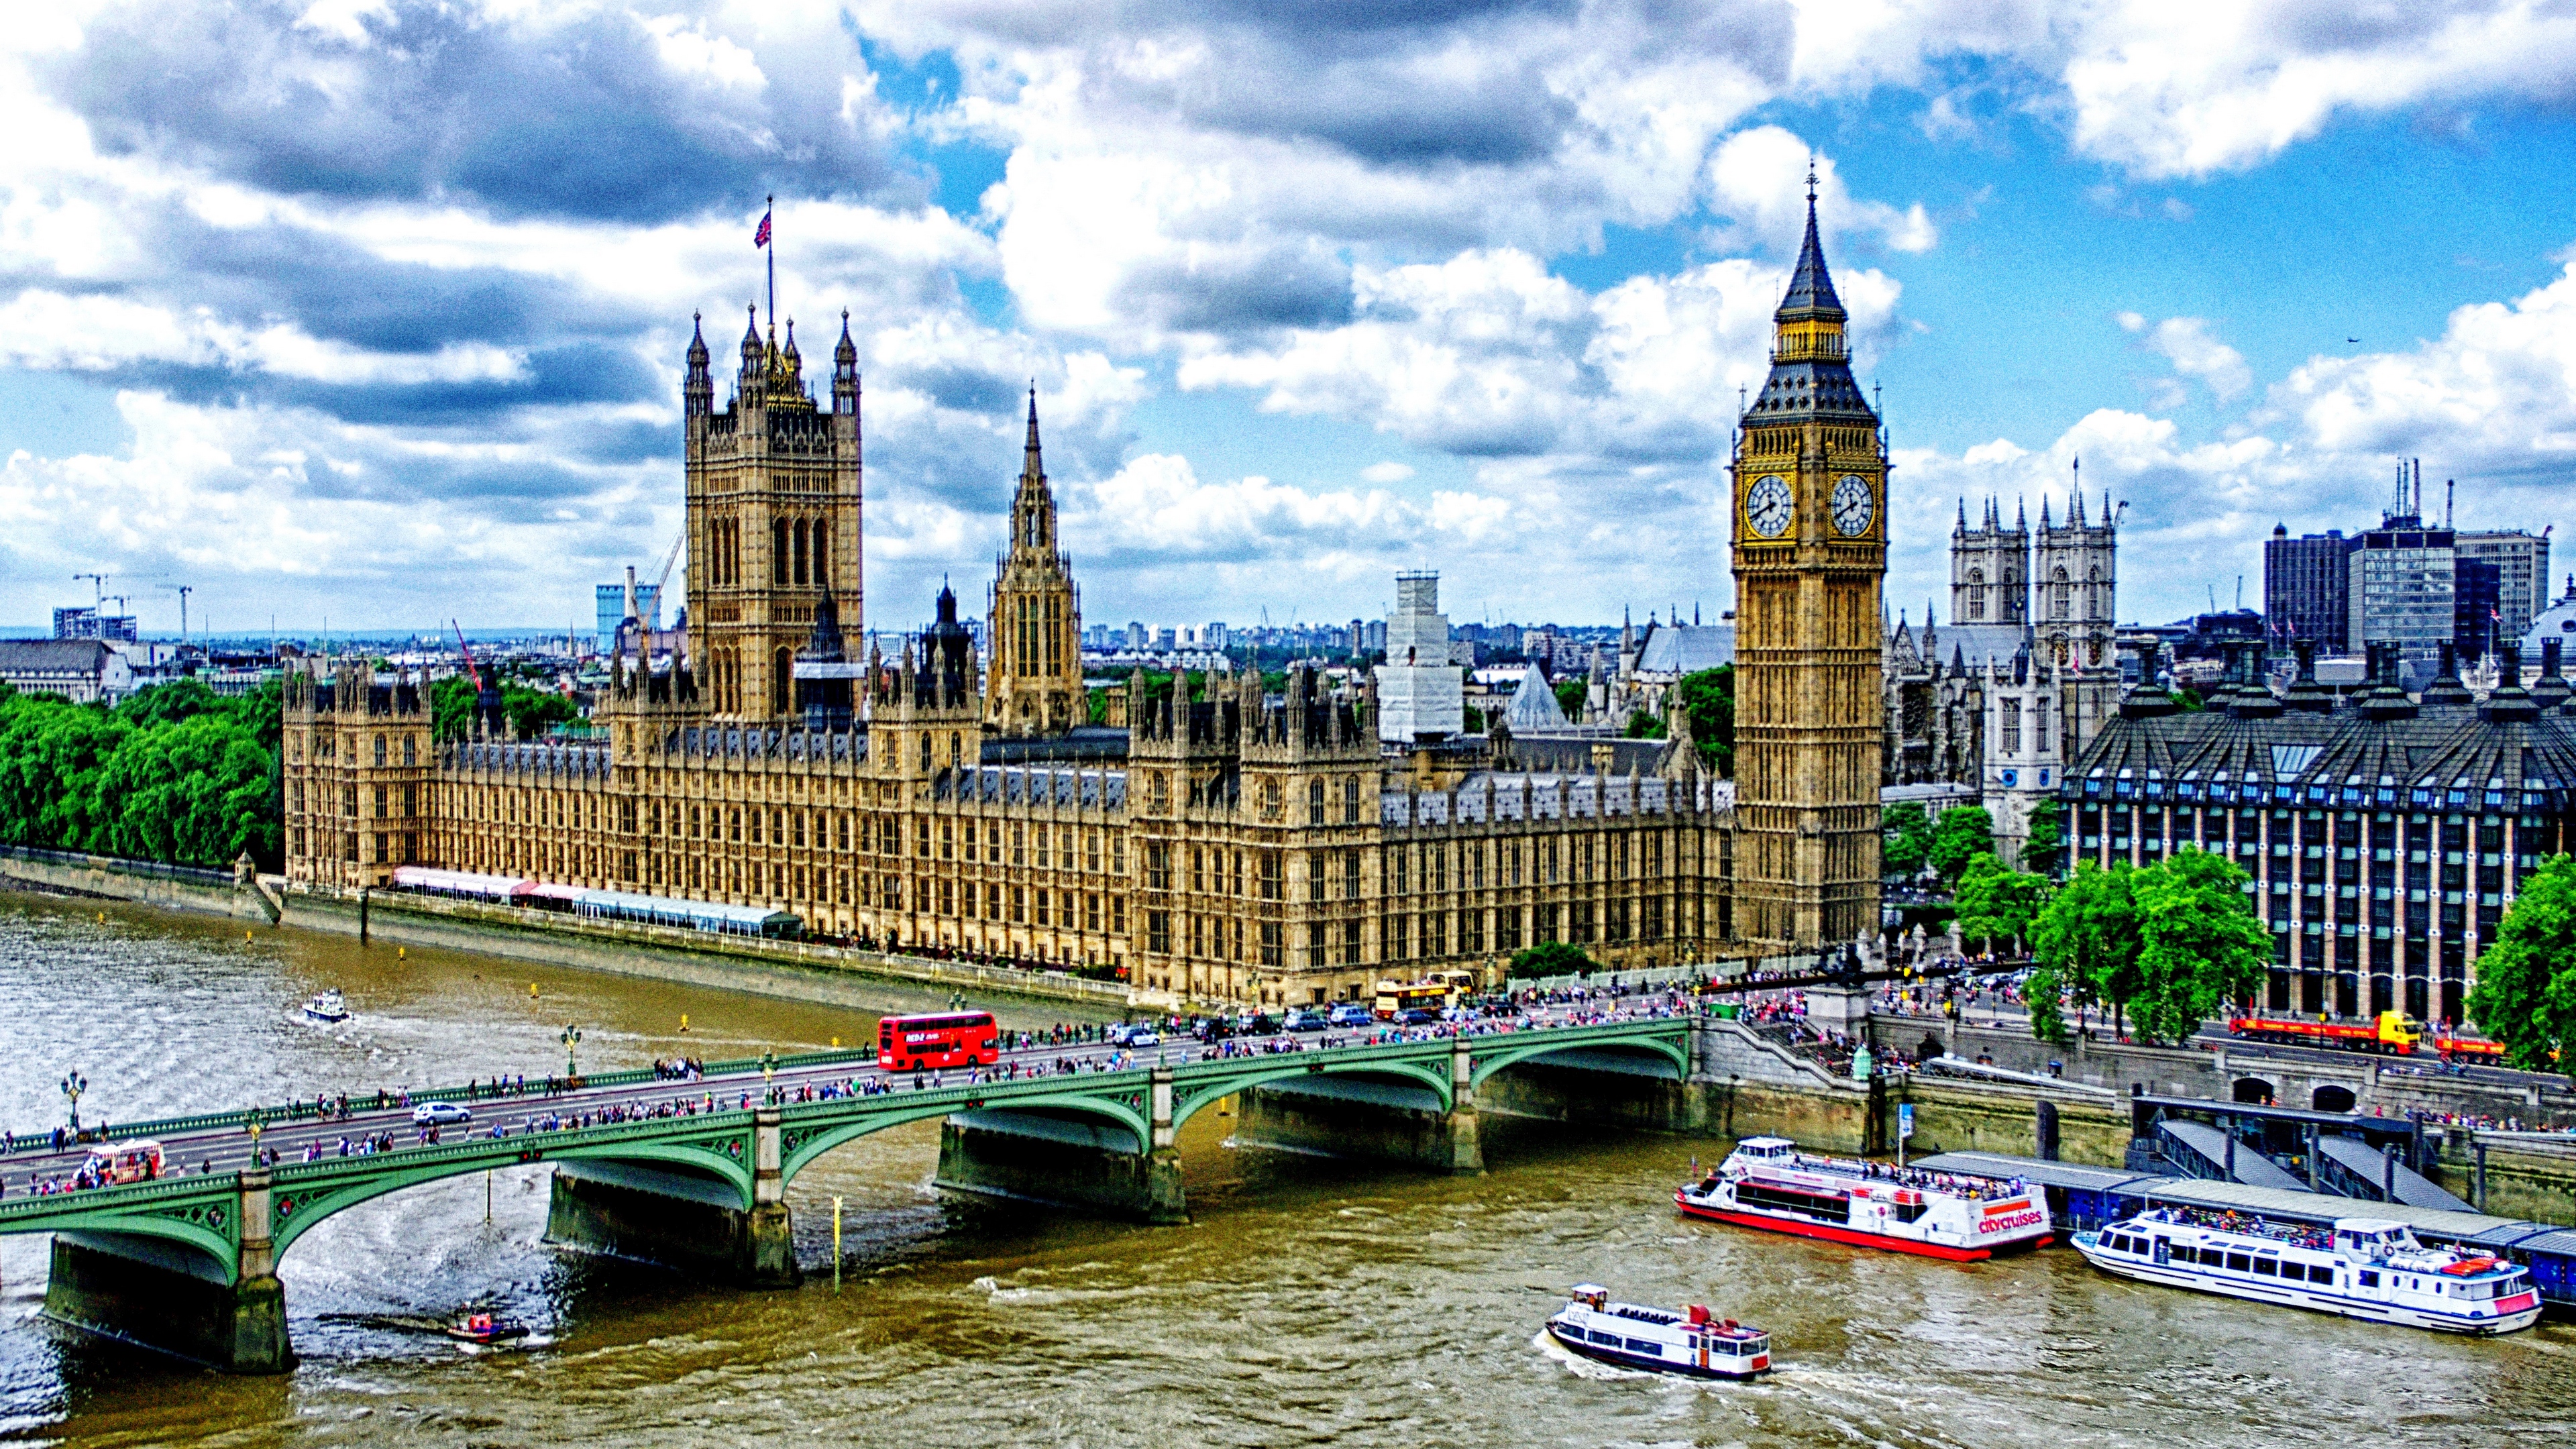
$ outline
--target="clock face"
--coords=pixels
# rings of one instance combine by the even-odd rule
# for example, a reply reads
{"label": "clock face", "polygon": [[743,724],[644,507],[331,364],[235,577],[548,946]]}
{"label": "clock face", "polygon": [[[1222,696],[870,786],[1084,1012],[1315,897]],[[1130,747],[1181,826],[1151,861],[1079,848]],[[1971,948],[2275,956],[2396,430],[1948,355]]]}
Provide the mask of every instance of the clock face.
{"label": "clock face", "polygon": [[1766,475],[1758,480],[1747,493],[1745,503],[1746,518],[1754,533],[1765,539],[1777,538],[1787,530],[1792,520],[1793,496],[1789,485],[1779,475]]}
{"label": "clock face", "polygon": [[1857,475],[1847,475],[1839,480],[1830,500],[1832,520],[1838,532],[1847,537],[1859,537],[1868,531],[1874,515],[1874,500],[1868,481]]}

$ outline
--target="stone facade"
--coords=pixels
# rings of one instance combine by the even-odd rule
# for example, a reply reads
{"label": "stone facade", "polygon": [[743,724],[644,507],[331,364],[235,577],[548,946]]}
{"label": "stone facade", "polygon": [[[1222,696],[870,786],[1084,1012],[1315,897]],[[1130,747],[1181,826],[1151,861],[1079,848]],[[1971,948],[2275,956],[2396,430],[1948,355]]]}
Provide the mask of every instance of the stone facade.
{"label": "stone facade", "polygon": [[1733,475],[1737,632],[1735,643],[1736,785],[1740,849],[1740,932],[1770,949],[1808,949],[1879,930],[1881,589],[1885,570],[1887,453],[1879,422],[1850,372],[1845,339],[1845,319],[1821,253],[1811,193],[1806,236],[1790,286],[1776,313],[1772,373],[1739,427]]}
{"label": "stone facade", "polygon": [[[1875,925],[1877,721],[1867,688],[1883,553],[1883,456],[1866,417],[1765,419],[1737,461],[1744,483],[1777,466],[1816,498],[1787,547],[1743,553],[1739,588],[1764,601],[1752,759],[1762,771],[1765,932],[1742,928],[1734,783],[1703,776],[1688,742],[1584,740],[1562,749],[1498,738],[1382,744],[1376,688],[1337,692],[1302,667],[1274,694],[1250,676],[1191,697],[1152,697],[1141,674],[1100,702],[1106,725],[1091,726],[1079,671],[1078,597],[1057,537],[1033,408],[1008,547],[996,574],[989,669],[943,592],[936,624],[888,656],[849,661],[840,641],[858,637],[858,389],[853,348],[839,348],[830,412],[806,400],[793,350],[747,338],[733,406],[716,414],[703,341],[692,341],[685,381],[692,592],[685,649],[665,661],[620,652],[584,737],[513,742],[488,691],[466,736],[432,745],[425,680],[315,662],[289,678],[285,717],[289,876],[330,887],[386,887],[405,864],[505,877],[574,906],[585,892],[627,893],[791,912],[811,931],[881,944],[1122,970],[1131,985],[1180,997],[1285,1006],[1368,996],[1379,980],[1459,967],[1493,980],[1514,950],[1561,939],[1616,965],[1666,964],[1844,939]],[[1809,301],[1782,309],[1782,354],[1840,364],[1840,309],[1812,256]],[[1864,478],[1871,514],[1860,535],[1830,536],[1824,498],[1844,475]]]}

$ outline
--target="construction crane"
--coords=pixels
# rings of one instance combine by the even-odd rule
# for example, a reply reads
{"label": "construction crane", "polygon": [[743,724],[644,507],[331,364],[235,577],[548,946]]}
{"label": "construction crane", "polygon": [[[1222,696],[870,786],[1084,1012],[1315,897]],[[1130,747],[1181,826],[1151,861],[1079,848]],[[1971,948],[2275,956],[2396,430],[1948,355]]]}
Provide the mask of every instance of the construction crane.
{"label": "construction crane", "polygon": [[468,645],[461,631],[461,625],[453,618],[451,624],[459,643],[464,662],[479,698],[484,688],[483,682]]}
{"label": "construction crane", "polygon": [[662,597],[687,538],[685,522],[667,550],[659,570],[655,588],[655,595],[657,603]]}
{"label": "construction crane", "polygon": [[107,597],[104,593],[104,583],[108,575],[101,573],[76,573],[72,576],[76,582],[85,578],[93,581],[96,594],[95,605],[103,605]]}
{"label": "construction crane", "polygon": [[181,643],[183,647],[187,641],[189,632],[188,617],[188,597],[193,591],[193,585],[165,585],[158,586],[165,591],[172,591],[178,593],[181,613],[182,633]]}

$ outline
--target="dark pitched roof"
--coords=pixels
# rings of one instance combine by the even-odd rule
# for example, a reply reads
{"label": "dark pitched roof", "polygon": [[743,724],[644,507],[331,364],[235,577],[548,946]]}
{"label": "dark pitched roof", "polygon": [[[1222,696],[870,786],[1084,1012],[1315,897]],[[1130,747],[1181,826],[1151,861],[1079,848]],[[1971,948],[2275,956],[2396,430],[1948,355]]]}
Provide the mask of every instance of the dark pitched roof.
{"label": "dark pitched roof", "polygon": [[1794,312],[1821,312],[1840,318],[1845,316],[1822,255],[1814,194],[1808,195],[1808,210],[1802,246],[1789,288],[1781,302],[1777,315],[1784,319]]}

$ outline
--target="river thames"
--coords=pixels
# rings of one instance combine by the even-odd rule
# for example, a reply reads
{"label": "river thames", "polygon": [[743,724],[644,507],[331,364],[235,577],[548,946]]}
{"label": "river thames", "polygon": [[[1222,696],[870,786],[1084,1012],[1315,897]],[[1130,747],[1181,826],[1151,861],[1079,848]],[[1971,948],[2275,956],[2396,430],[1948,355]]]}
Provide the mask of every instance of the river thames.
{"label": "river thames", "polygon": [[[1228,1147],[1229,1118],[1204,1112],[1182,1132],[1192,1227],[1139,1228],[933,1191],[938,1127],[925,1122],[858,1140],[800,1175],[789,1190],[807,1286],[773,1294],[702,1289],[666,1273],[547,1248],[543,1167],[417,1189],[343,1213],[298,1242],[282,1265],[300,1368],[281,1379],[227,1379],[44,1321],[45,1238],[0,1238],[0,1435],[14,1442],[96,1445],[1248,1445],[2012,1445],[2548,1444],[2576,1432],[2576,1331],[2556,1323],[2497,1342],[2449,1339],[2107,1280],[2064,1251],[1967,1267],[1680,1221],[1668,1197],[1694,1154],[1713,1162],[1723,1142],[1584,1134],[1486,1117],[1487,1177],[1435,1178]],[[12,1029],[0,1067],[0,1122],[22,1131],[61,1121],[63,1073],[85,1073],[84,1120],[128,1120],[295,1096],[561,1068],[560,1030],[579,1023],[585,1069],[855,1043],[874,1030],[868,1013],[480,958],[241,928],[119,906],[0,896],[0,1007]],[[1583,1278],[1643,1303],[1696,1301],[1772,1329],[1782,1371],[1761,1385],[1693,1385],[1577,1365],[1536,1341],[1539,1324]],[[539,1325],[532,1347],[485,1353],[368,1320],[449,1314],[473,1304]],[[305,1023],[296,1005],[323,986],[342,988],[355,1018],[333,1028]],[[841,1288],[832,1286],[832,1198],[845,1204]],[[889,987],[884,1010],[923,1010],[939,1000]],[[1053,1021],[1046,1007],[1001,1007],[1006,1025]]]}

